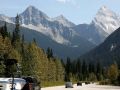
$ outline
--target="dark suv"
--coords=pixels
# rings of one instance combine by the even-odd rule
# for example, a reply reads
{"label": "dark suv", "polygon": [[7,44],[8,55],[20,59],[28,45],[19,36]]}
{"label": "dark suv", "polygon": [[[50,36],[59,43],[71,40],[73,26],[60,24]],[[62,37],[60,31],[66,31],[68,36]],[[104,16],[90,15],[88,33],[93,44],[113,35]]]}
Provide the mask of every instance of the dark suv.
{"label": "dark suv", "polygon": [[40,81],[39,83],[36,78],[30,77],[24,77],[22,78],[26,80],[26,83],[22,90],[41,90],[41,87],[38,85],[40,85]]}

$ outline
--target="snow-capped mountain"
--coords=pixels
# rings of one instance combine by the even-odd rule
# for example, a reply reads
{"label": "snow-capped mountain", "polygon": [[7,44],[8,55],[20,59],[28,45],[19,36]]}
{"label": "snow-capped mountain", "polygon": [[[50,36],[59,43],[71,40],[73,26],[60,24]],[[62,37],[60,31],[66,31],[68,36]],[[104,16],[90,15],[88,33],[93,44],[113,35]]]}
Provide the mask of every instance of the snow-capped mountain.
{"label": "snow-capped mountain", "polygon": [[[70,25],[72,25],[73,27],[74,24],[66,19],[63,15],[62,18],[58,18],[60,19],[56,18],[56,20],[54,17],[54,19],[49,17],[44,13],[33,6],[29,6],[23,13],[19,14],[20,18],[20,20],[21,26],[26,27],[30,29],[32,29],[37,31],[47,36],[48,36],[52,39],[58,43],[62,44],[69,45],[73,42],[69,41],[69,37],[74,36],[75,32],[73,30],[69,29]],[[5,21],[10,23],[14,23],[15,22],[15,18],[13,17],[8,17],[4,15],[0,15],[0,20]]]}
{"label": "snow-capped mountain", "polygon": [[99,10],[94,19],[92,23],[94,23],[96,26],[97,27],[103,30],[109,35],[118,28],[120,27],[120,16],[116,14],[116,13],[106,7],[107,6],[102,6]]}
{"label": "snow-capped mountain", "polygon": [[90,24],[83,24],[77,25],[77,26],[73,28],[76,32],[84,38],[97,45],[98,45],[104,41],[107,37],[119,27],[120,27],[120,17],[114,12],[109,9],[105,6],[102,6],[98,11],[98,12],[95,17]]}
{"label": "snow-capped mountain", "polygon": [[59,16],[59,20],[57,17],[56,19],[54,18],[55,19],[50,18],[44,13],[40,11],[33,6],[29,6],[24,12],[20,14],[21,19],[20,19],[22,26],[32,29],[36,30],[42,33],[43,34],[48,36],[58,43],[63,44],[69,45],[73,42],[69,41],[69,37],[71,37],[71,35],[75,34],[74,30],[70,30],[70,25],[74,25],[63,16],[60,18]]}
{"label": "snow-capped mountain", "polygon": [[36,8],[32,6],[29,6],[24,12],[20,14],[21,25],[22,24],[27,25],[31,24],[35,26],[40,25],[38,24],[43,24],[43,25],[47,23],[44,23],[48,21],[46,20],[50,18],[46,15],[46,14],[41,11],[40,11]]}
{"label": "snow-capped mountain", "polygon": [[20,19],[22,26],[35,30],[36,30],[42,33],[43,34],[47,35],[48,36],[54,40],[55,41],[62,44],[65,44],[69,42],[68,40],[64,39],[65,38],[61,36],[60,33],[54,30],[52,29],[54,28],[50,28],[53,26],[53,22],[51,22],[51,20],[46,14],[41,11],[40,11],[36,8],[32,6],[29,6],[24,12],[20,14],[21,19]]}

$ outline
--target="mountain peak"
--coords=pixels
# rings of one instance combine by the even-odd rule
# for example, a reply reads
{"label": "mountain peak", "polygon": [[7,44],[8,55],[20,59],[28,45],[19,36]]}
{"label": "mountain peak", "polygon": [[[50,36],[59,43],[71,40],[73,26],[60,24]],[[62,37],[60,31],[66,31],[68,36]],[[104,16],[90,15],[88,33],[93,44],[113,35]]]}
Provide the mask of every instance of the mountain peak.
{"label": "mountain peak", "polygon": [[62,14],[56,17],[58,19],[66,19]]}
{"label": "mountain peak", "polygon": [[23,13],[29,13],[31,15],[32,14],[34,16],[39,16],[37,15],[43,16],[47,18],[49,17],[43,12],[38,9],[34,6],[30,5],[30,7],[29,5]]}
{"label": "mountain peak", "polygon": [[107,7],[105,6],[103,6],[99,9],[97,14],[99,15],[100,14],[104,15],[111,16],[116,13],[114,13],[114,12]]}
{"label": "mountain peak", "polygon": [[28,8],[36,8],[32,5],[29,5]]}
{"label": "mountain peak", "polygon": [[108,7],[104,5],[99,9],[101,10],[105,11],[103,10],[108,10]]}
{"label": "mountain peak", "polygon": [[34,9],[35,7],[31,5],[26,8],[30,9]]}
{"label": "mountain peak", "polygon": [[29,6],[24,10],[26,11],[23,11],[20,15],[21,19],[20,20],[21,24],[26,25],[32,24],[33,25],[38,25],[48,19],[50,18],[46,15],[46,14],[35,7],[31,5]]}
{"label": "mountain peak", "polygon": [[76,24],[74,24],[67,19],[62,15],[62,14],[52,19],[55,21],[57,21],[65,26],[70,27],[72,27]]}
{"label": "mountain peak", "polygon": [[53,20],[58,21],[68,21],[62,14],[58,16],[54,18],[53,19]]}
{"label": "mountain peak", "polygon": [[120,27],[120,20],[119,15],[118,15],[114,12],[105,6],[102,6],[98,11],[98,12],[95,17],[93,21],[94,24],[98,27],[105,31],[107,34],[108,32],[108,36],[109,35],[119,27]]}
{"label": "mountain peak", "polygon": [[29,5],[25,11],[26,12],[32,13],[33,12],[40,12],[37,8],[31,5],[30,6]]}

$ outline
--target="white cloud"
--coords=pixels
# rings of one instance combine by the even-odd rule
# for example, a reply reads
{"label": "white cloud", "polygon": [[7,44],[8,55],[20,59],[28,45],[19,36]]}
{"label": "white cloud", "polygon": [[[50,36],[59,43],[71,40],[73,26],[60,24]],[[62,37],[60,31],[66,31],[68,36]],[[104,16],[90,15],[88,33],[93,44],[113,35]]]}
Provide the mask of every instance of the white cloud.
{"label": "white cloud", "polygon": [[77,0],[56,0],[57,2],[65,4],[70,4],[78,9],[80,8],[80,7],[77,2],[79,1]]}
{"label": "white cloud", "polygon": [[62,3],[66,3],[66,0],[55,0]]}
{"label": "white cloud", "polygon": [[61,3],[68,3],[74,0],[55,0]]}

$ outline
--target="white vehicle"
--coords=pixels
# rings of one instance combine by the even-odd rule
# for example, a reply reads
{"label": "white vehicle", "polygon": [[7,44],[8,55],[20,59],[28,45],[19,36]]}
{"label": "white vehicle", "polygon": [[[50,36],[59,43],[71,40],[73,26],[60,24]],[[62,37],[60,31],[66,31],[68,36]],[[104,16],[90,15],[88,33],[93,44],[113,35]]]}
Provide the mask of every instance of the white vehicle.
{"label": "white vehicle", "polygon": [[[12,81],[13,79],[11,78],[0,78],[0,90],[11,90],[12,86]],[[14,89],[15,90],[21,90],[26,83],[27,82],[23,79],[21,78],[14,78],[14,83],[13,85]]]}

